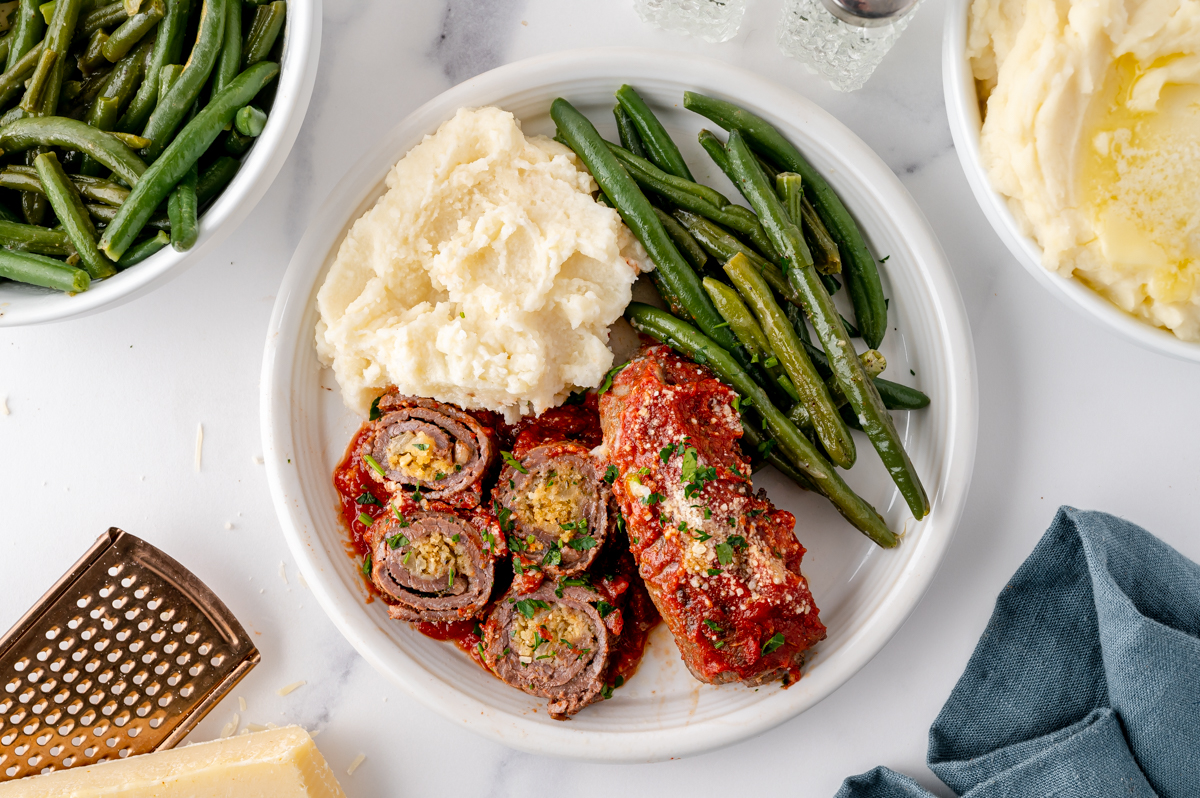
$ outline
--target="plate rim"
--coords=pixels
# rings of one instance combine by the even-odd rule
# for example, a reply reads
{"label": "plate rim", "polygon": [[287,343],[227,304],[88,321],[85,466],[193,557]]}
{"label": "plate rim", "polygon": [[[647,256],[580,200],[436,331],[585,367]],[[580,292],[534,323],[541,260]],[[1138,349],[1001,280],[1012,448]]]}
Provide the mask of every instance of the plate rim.
{"label": "plate rim", "polygon": [[330,249],[318,241],[329,234],[313,227],[302,238],[285,274],[268,327],[260,389],[260,408],[265,462],[272,498],[290,551],[321,606],[346,639],[377,670],[431,710],[505,745],[524,751],[590,761],[643,762],[694,755],[753,737],[789,720],[835,692],[877,654],[911,615],[933,580],[954,535],[968,495],[977,437],[977,379],[973,344],[962,298],[952,271],[932,229],[911,196],[883,161],[849,129],[807,98],[744,69],[705,57],[631,47],[602,47],[562,51],[514,62],[475,77],[430,99],[394,127],[344,175],[315,213],[339,216],[360,196],[366,165],[393,151],[392,141],[432,130],[476,94],[489,91],[496,95],[535,88],[529,78],[553,72],[549,81],[622,73],[629,80],[649,69],[660,79],[687,85],[736,84],[744,94],[781,103],[791,115],[835,129],[853,151],[844,157],[863,186],[893,204],[897,227],[906,243],[921,254],[921,277],[937,287],[931,300],[938,314],[936,326],[946,344],[948,413],[942,467],[954,475],[950,489],[935,491],[935,506],[941,511],[936,534],[926,534],[888,591],[891,613],[874,613],[847,642],[840,672],[822,676],[817,691],[810,675],[786,693],[798,697],[773,713],[752,706],[754,717],[732,723],[709,721],[663,732],[573,731],[568,723],[549,726],[501,711],[455,690],[447,689],[407,655],[386,659],[371,641],[373,623],[358,607],[345,607],[320,572],[317,542],[305,509],[294,496],[302,495],[298,473],[283,462],[291,439],[290,386],[295,367],[293,339],[284,330],[298,329],[314,291],[314,280]]}

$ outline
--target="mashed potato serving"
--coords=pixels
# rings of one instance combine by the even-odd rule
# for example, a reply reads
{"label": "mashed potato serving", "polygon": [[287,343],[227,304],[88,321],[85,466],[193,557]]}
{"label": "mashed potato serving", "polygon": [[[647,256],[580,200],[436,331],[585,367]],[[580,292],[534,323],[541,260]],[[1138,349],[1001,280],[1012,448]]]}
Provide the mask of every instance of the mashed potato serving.
{"label": "mashed potato serving", "polygon": [[463,109],[401,159],[386,177],[387,192],[351,227],[318,294],[317,351],[323,362],[333,368],[347,405],[364,416],[374,398],[392,384],[402,392],[470,408],[502,412],[509,420],[559,404],[572,390],[598,386],[614,358],[607,345],[609,326],[624,312],[639,271],[651,266],[644,250],[621,221],[617,212],[594,201],[595,183],[569,149],[545,137],[525,137],[514,115],[496,108]]}
{"label": "mashed potato serving", "polygon": [[1027,233],[1042,246],[1044,267],[1076,276],[1123,309],[1188,341],[1200,341],[1200,4],[1194,0],[973,0],[967,52],[986,108],[980,151],[995,188],[1007,197],[1012,211]]}

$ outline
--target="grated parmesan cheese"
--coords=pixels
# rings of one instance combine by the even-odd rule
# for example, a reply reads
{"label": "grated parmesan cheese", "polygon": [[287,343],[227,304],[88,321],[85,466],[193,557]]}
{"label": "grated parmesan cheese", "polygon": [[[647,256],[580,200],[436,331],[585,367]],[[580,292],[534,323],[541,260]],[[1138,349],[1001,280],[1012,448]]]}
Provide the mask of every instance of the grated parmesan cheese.
{"label": "grated parmesan cheese", "polygon": [[280,696],[286,696],[308,683],[304,680],[300,680],[287,685],[276,692]]}

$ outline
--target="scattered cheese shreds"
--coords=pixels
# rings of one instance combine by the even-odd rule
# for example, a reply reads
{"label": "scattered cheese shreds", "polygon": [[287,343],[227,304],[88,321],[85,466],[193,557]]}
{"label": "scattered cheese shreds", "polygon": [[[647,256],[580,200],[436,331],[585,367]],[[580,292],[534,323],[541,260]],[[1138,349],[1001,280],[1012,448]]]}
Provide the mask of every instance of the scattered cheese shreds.
{"label": "scattered cheese shreds", "polygon": [[268,730],[267,726],[255,723],[248,723],[246,729],[252,732],[259,732]]}
{"label": "scattered cheese shreds", "polygon": [[225,522],[224,527],[227,530],[232,530],[233,526],[232,522]]}
{"label": "scattered cheese shreds", "polygon": [[201,469],[202,459],[203,440],[204,436],[202,422],[197,427],[195,451],[195,470],[199,473]]}
{"label": "scattered cheese shreds", "polygon": [[247,705],[246,701],[243,697],[239,696],[238,699],[239,707],[242,713],[247,712]]}
{"label": "scattered cheese shreds", "polygon": [[6,416],[10,415],[10,411],[7,404],[7,396],[0,396],[0,415]]}
{"label": "scattered cheese shreds", "polygon": [[281,561],[279,567],[279,573],[281,578],[285,584],[289,584],[287,577],[286,568],[285,562]]}
{"label": "scattered cheese shreds", "polygon": [[254,463],[260,465],[264,464],[264,459],[260,456],[254,456],[252,459]]}
{"label": "scattered cheese shreds", "polygon": [[232,718],[223,728],[220,734],[220,738],[227,738],[233,736],[237,731],[240,721],[239,714],[235,713]]}
{"label": "scattered cheese shreds", "polygon": [[364,762],[366,758],[365,754],[361,753],[352,761],[346,772],[348,776],[352,776],[358,767]]}
{"label": "scattered cheese shreds", "polygon": [[300,680],[287,685],[276,692],[280,696],[286,696],[297,689],[307,684],[306,680]]}
{"label": "scattered cheese shreds", "polygon": [[298,580],[301,586],[307,589],[308,587],[307,583],[305,579],[302,571],[298,571]]}

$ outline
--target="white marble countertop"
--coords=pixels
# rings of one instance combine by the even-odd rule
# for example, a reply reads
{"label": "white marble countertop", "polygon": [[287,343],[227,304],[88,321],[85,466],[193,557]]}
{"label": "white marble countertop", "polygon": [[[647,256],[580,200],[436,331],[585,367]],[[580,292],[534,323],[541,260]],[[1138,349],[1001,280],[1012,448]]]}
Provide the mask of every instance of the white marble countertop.
{"label": "white marble countertop", "polygon": [[[320,70],[304,129],[274,186],[239,230],[201,263],[147,298],[84,320],[0,332],[0,391],[11,413],[0,418],[0,629],[7,628],[107,527],[117,525],[159,545],[207,581],[255,636],[263,661],[232,694],[246,699],[242,722],[294,722],[322,731],[318,741],[349,796],[518,795],[535,786],[565,784],[572,795],[714,794],[720,787],[751,795],[776,787],[796,796],[832,796],[843,778],[883,764],[912,775],[942,795],[950,794],[925,767],[926,731],[960,673],[1006,580],[1031,550],[1061,504],[1105,510],[1137,521],[1194,559],[1200,559],[1194,509],[1200,505],[1200,368],[1137,349],[1060,305],[1027,275],[997,240],[969,192],[951,143],[942,101],[940,54],[943,1],[929,0],[865,90],[839,95],[777,50],[773,35],[781,0],[752,0],[740,34],[728,43],[713,46],[642,25],[628,0],[326,0]],[[621,44],[710,55],[770,77],[824,106],[880,153],[921,205],[950,257],[969,312],[979,366],[981,425],[973,485],[961,527],[937,578],[910,620],[873,662],[817,707],[757,739],[703,756],[655,765],[597,766],[515,753],[441,719],[375,673],[342,638],[298,579],[272,508],[260,455],[258,388],[263,337],[280,278],[312,212],[359,154],[419,105],[462,79],[510,61],[570,47]],[[193,732],[192,740],[213,739],[239,708],[231,696]],[[193,465],[197,424],[205,427],[202,469]],[[275,690],[298,679],[308,684],[283,698]],[[345,770],[360,752],[367,758],[351,777]]]}

